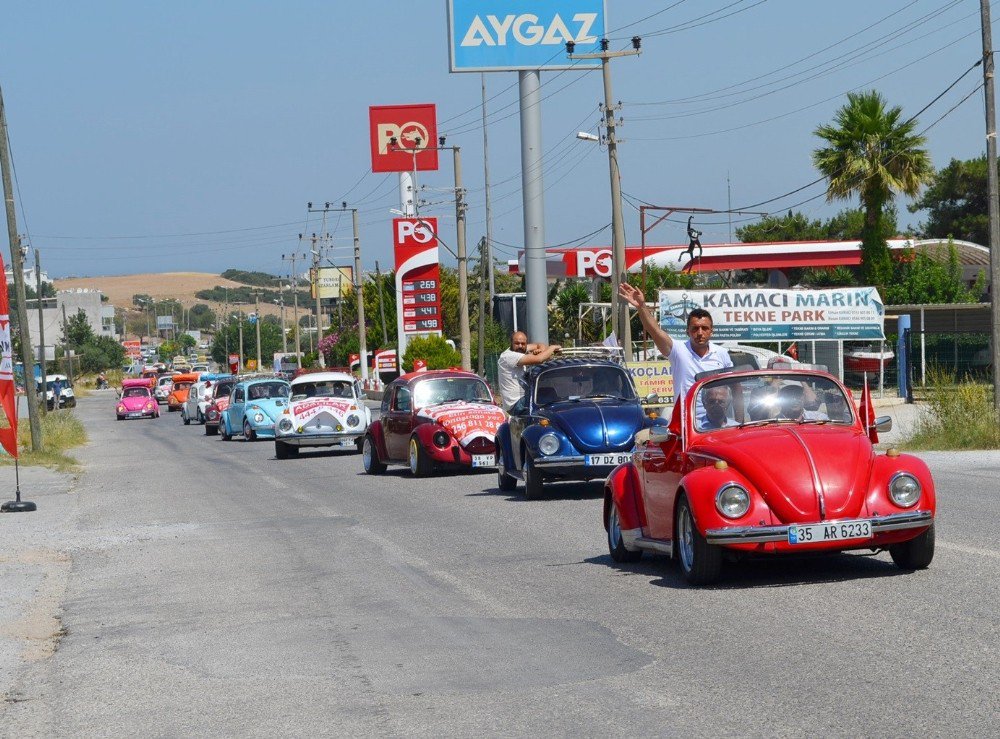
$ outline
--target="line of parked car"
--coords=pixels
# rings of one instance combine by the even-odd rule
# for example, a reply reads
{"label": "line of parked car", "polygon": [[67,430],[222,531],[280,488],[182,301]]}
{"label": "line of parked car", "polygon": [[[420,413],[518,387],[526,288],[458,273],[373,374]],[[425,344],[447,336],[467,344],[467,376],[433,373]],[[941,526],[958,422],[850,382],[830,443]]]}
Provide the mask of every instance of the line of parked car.
{"label": "line of parked car", "polygon": [[[926,465],[914,456],[876,449],[877,433],[892,426],[889,418],[874,419],[869,403],[859,405],[839,380],[818,367],[778,365],[763,369],[743,366],[700,376],[667,419],[648,407],[639,396],[624,363],[613,352],[592,349],[564,354],[526,370],[524,397],[505,413],[481,376],[456,369],[415,372],[398,377],[383,390],[380,415],[374,421],[359,380],[344,372],[307,372],[288,381],[278,376],[178,375],[166,397],[168,408],[178,407],[183,424],[203,423],[206,435],[272,441],[276,459],[296,458],[303,447],[332,447],[359,451],[364,470],[374,477],[399,464],[418,477],[444,470],[494,470],[500,491],[515,491],[520,484],[528,500],[543,497],[555,482],[603,480],[602,520],[611,557],[618,563],[636,562],[644,552],[664,553],[676,558],[685,577],[695,585],[718,579],[725,562],[749,556],[887,549],[901,569],[927,568],[933,557],[936,502],[933,480]],[[159,415],[152,382],[127,381],[118,408],[118,418]]]}

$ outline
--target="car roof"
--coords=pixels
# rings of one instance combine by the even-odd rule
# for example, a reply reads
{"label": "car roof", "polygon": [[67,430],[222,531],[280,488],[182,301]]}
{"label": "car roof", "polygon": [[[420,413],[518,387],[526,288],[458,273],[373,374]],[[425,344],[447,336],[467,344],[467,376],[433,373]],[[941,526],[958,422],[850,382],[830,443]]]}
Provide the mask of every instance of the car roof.
{"label": "car roof", "polygon": [[452,369],[432,370],[406,373],[392,382],[395,384],[407,384],[424,379],[445,378],[465,378],[483,380],[481,376],[473,372],[463,370],[459,368],[450,368]]}
{"label": "car roof", "polygon": [[307,382],[344,381],[353,383],[355,379],[353,375],[341,372],[317,372],[300,375],[290,382],[292,385],[301,384]]}
{"label": "car roof", "polygon": [[584,358],[570,358],[552,359],[540,364],[534,365],[530,365],[527,369],[527,376],[532,379],[544,371],[551,369],[570,367],[585,367],[589,366],[598,367],[611,367],[624,370],[621,364],[614,361],[596,358]]}

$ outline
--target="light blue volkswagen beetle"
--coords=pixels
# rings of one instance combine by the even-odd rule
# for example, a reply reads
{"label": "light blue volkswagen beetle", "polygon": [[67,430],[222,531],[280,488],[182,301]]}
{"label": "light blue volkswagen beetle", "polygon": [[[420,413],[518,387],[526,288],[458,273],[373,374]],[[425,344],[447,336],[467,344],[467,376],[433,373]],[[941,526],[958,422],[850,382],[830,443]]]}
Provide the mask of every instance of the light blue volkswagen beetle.
{"label": "light blue volkswagen beetle", "polygon": [[242,434],[245,440],[250,441],[262,438],[273,439],[275,435],[275,421],[287,407],[290,391],[289,383],[281,379],[273,377],[259,377],[240,381],[234,387],[231,394],[229,406],[223,411],[219,426],[220,434],[223,440],[230,440],[233,436]]}

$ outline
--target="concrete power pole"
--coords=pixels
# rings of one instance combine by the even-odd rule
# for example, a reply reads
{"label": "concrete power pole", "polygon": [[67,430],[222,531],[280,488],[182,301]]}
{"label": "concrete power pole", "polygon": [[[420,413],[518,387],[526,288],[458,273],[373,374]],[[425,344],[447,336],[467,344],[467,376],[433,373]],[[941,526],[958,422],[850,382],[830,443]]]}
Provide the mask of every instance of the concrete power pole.
{"label": "concrete power pole", "polygon": [[318,345],[322,339],[321,302],[319,284],[319,273],[321,254],[317,235],[314,233],[311,240],[312,247],[311,251],[313,258],[312,283],[315,294],[316,336],[316,350],[318,357],[317,361],[321,368],[325,368],[325,359]]}
{"label": "concrete power pole", "polygon": [[1000,193],[998,182],[995,105],[995,69],[991,35],[990,0],[980,0],[984,83],[988,193],[989,243],[990,250],[991,348],[993,375],[994,405],[996,411],[1000,413],[1000,299],[996,296],[1000,285]]}
{"label": "concrete power pole", "polygon": [[466,243],[466,211],[465,194],[462,182],[460,147],[454,146],[453,152],[455,187],[458,274],[459,282],[459,313],[462,368],[467,371],[471,370],[471,344],[468,296],[468,277]]}
{"label": "concrete power pole", "polygon": [[5,202],[9,244],[11,253],[11,264],[17,302],[17,311],[20,334],[21,356],[24,369],[25,395],[27,402],[32,447],[32,451],[41,451],[42,442],[37,394],[32,385],[34,380],[32,352],[26,305],[23,264],[20,241],[17,230],[8,145],[8,139],[2,92],[0,89],[0,172]]}
{"label": "concrete power pole", "polygon": [[390,340],[387,331],[387,325],[385,315],[384,296],[384,292],[383,288],[379,262],[375,261],[376,273],[376,278],[379,291],[379,304],[380,318],[382,330],[382,342],[384,347],[388,348]]}
{"label": "concrete power pole", "polygon": [[632,37],[633,49],[615,52],[609,51],[609,40],[601,39],[601,52],[577,55],[573,53],[574,42],[566,43],[569,59],[600,59],[602,64],[604,91],[604,110],[611,188],[613,244],[612,304],[613,322],[617,336],[625,351],[626,360],[630,360],[632,356],[632,347],[630,317],[627,303],[618,299],[617,287],[625,278],[625,240],[622,210],[621,178],[618,161],[615,113],[617,108],[613,101],[610,60],[619,57],[637,55],[641,53],[639,37]]}
{"label": "concrete power pole", "polygon": [[[42,284],[40,266],[40,253],[38,249],[35,249],[35,259],[36,289],[38,304],[39,338],[39,359],[41,378],[41,385],[43,389],[47,387],[47,377],[45,351],[44,328],[42,294]],[[47,403],[41,404],[41,414],[45,415]]]}
{"label": "concrete power pole", "polygon": [[[349,209],[352,214],[354,261],[353,287],[357,302],[357,307],[359,338],[360,370],[362,380],[366,382],[368,378],[367,357],[367,350],[366,321],[363,294],[363,286],[364,282],[362,270],[358,213],[357,208]],[[342,210],[348,210],[347,203],[343,201]]]}
{"label": "concrete power pole", "polygon": [[261,331],[261,318],[259,306],[259,292],[255,291],[255,329],[256,351],[256,368],[258,372],[262,371]]}
{"label": "concrete power pole", "polygon": [[[291,264],[291,277],[293,293],[293,312],[294,338],[297,366],[301,369],[300,329],[298,311],[298,276],[296,270],[296,261],[298,257],[298,253],[293,253],[288,256],[282,254],[282,261],[289,261]],[[301,243],[302,236],[300,233],[299,238]]]}
{"label": "concrete power pole", "polygon": [[487,264],[488,254],[488,238],[484,237],[479,241],[480,265],[480,278],[478,324],[477,368],[478,374],[485,377],[485,313],[487,278],[487,272],[491,271],[491,265]]}

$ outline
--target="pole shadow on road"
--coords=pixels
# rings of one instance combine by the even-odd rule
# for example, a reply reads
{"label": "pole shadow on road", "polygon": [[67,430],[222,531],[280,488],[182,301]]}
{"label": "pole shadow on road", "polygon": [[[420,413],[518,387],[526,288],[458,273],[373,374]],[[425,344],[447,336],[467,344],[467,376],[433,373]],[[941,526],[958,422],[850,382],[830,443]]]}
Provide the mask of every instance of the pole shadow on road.
{"label": "pole shadow on road", "polygon": [[[537,500],[528,500],[524,494],[524,489],[520,486],[513,492],[502,491],[496,485],[480,491],[467,493],[465,497],[503,497],[510,502],[527,503],[539,503],[543,504],[548,501],[554,501],[593,500],[602,499],[604,494],[604,480],[596,480],[587,483],[579,482],[554,482],[545,484],[543,496]],[[491,472],[495,479],[496,471]]]}

